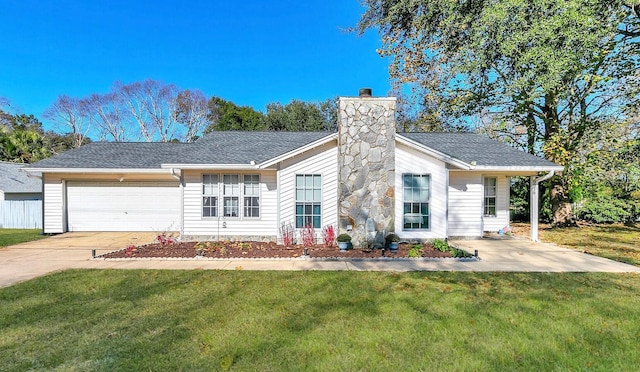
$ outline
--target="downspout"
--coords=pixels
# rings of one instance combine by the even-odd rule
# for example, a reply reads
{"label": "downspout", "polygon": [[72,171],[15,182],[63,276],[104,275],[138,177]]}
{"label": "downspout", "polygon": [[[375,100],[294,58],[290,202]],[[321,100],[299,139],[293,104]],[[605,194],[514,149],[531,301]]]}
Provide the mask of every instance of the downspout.
{"label": "downspout", "polygon": [[180,172],[180,175],[176,174],[175,169],[176,168],[170,168],[170,172],[171,176],[172,176],[179,181],[180,197],[180,226],[179,231],[180,237],[181,239],[184,235],[184,190],[182,178],[181,176],[182,172]]}
{"label": "downspout", "polygon": [[555,171],[551,171],[548,173],[540,177],[531,176],[530,179],[530,238],[532,241],[539,242],[538,234],[539,216],[539,183],[549,179],[555,175]]}

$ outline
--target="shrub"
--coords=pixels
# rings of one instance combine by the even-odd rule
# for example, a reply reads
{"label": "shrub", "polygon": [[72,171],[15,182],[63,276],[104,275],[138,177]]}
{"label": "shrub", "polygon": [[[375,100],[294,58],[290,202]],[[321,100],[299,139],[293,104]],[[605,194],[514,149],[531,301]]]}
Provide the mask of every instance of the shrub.
{"label": "shrub", "polygon": [[416,244],[410,248],[408,252],[408,256],[412,258],[417,258],[422,256],[422,252],[423,246],[420,244]]}
{"label": "shrub", "polygon": [[280,228],[280,232],[282,239],[283,245],[286,246],[290,246],[295,243],[294,242],[294,231],[293,227],[291,223],[285,224],[287,223],[282,223]]}
{"label": "shrub", "polygon": [[449,250],[449,246],[447,242],[441,239],[436,239],[431,242],[434,249],[435,249],[442,252],[446,252]]}
{"label": "shrub", "polygon": [[301,240],[303,245],[309,247],[307,246],[311,246],[315,245],[316,241],[315,234],[315,230],[312,224],[308,224],[300,230]]}
{"label": "shrub", "polygon": [[326,246],[331,246],[333,245],[336,238],[335,227],[334,229],[333,225],[328,225],[323,228],[322,233],[323,241]]}
{"label": "shrub", "polygon": [[385,238],[385,239],[387,243],[394,242],[399,242],[400,240],[399,236],[397,234],[393,233],[389,233]]}
{"label": "shrub", "polygon": [[167,232],[163,232],[159,234],[158,234],[156,238],[157,241],[162,245],[167,245],[174,244],[177,242],[176,241],[173,237],[167,236]]}
{"label": "shrub", "polygon": [[351,242],[351,236],[348,234],[345,233],[338,235],[337,240],[339,242],[346,243]]}
{"label": "shrub", "polygon": [[594,199],[587,199],[577,212],[578,219],[595,223],[615,223],[626,222],[635,219],[640,209],[640,203],[634,200],[619,199],[607,196]]}

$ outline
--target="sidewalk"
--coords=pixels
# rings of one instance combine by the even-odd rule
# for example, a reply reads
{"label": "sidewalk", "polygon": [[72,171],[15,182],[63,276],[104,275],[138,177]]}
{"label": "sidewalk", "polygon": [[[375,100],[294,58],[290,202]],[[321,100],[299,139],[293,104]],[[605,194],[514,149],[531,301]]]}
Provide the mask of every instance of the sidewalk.
{"label": "sidewalk", "polygon": [[133,244],[152,242],[154,236],[150,234],[130,233],[71,233],[0,249],[0,287],[4,287],[53,272],[69,269],[142,269],[193,270],[268,270],[387,271],[403,272],[410,271],[547,272],[640,272],[640,267],[633,266],[548,244],[536,243],[521,239],[494,240],[490,239],[455,241],[450,243],[471,253],[478,249],[480,261],[462,261],[451,259],[435,260],[324,260],[307,259],[249,260],[238,259],[220,260],[198,259],[179,260],[175,259],[134,259],[114,260],[92,259],[92,250],[96,248],[96,255]]}

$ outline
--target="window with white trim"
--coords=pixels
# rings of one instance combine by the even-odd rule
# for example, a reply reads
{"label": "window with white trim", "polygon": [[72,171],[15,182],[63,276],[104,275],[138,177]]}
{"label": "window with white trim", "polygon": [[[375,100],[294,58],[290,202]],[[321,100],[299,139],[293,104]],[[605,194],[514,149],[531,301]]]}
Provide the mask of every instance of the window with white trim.
{"label": "window with white trim", "polygon": [[203,177],[203,202],[202,217],[218,217],[218,188],[219,176],[216,174],[204,174]]}
{"label": "window with white trim", "polygon": [[497,178],[493,177],[484,177],[484,217],[497,217],[496,208],[497,184]]}
{"label": "window with white trim", "polygon": [[239,179],[239,175],[223,175],[223,217],[239,217],[239,200],[240,190]]}
{"label": "window with white trim", "polygon": [[259,208],[260,198],[259,175],[244,175],[243,181],[244,189],[244,201],[243,205],[244,209],[244,217],[254,217],[256,218],[260,216]]}
{"label": "window with white trim", "polygon": [[322,183],[321,179],[321,175],[315,174],[303,174],[301,175],[296,175],[296,209],[295,214],[296,228],[303,228],[307,226],[312,226],[315,228],[321,228],[321,206],[322,192],[321,187]]}
{"label": "window with white trim", "polygon": [[403,174],[403,230],[422,230],[430,228],[430,175],[407,174]]}

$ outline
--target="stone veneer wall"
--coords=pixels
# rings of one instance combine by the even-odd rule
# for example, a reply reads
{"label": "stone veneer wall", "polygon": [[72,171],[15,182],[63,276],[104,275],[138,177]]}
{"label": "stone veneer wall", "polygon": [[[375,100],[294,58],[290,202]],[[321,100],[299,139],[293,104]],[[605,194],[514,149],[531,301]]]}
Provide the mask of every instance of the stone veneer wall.
{"label": "stone veneer wall", "polygon": [[[339,156],[338,154],[339,174],[339,233],[350,233],[354,246],[361,246],[368,240],[374,237],[377,245],[383,244],[384,234],[394,230],[395,138],[395,112],[396,98],[392,97],[379,98],[365,97],[340,97],[338,107]],[[352,225],[352,231],[347,231],[347,225]]]}

